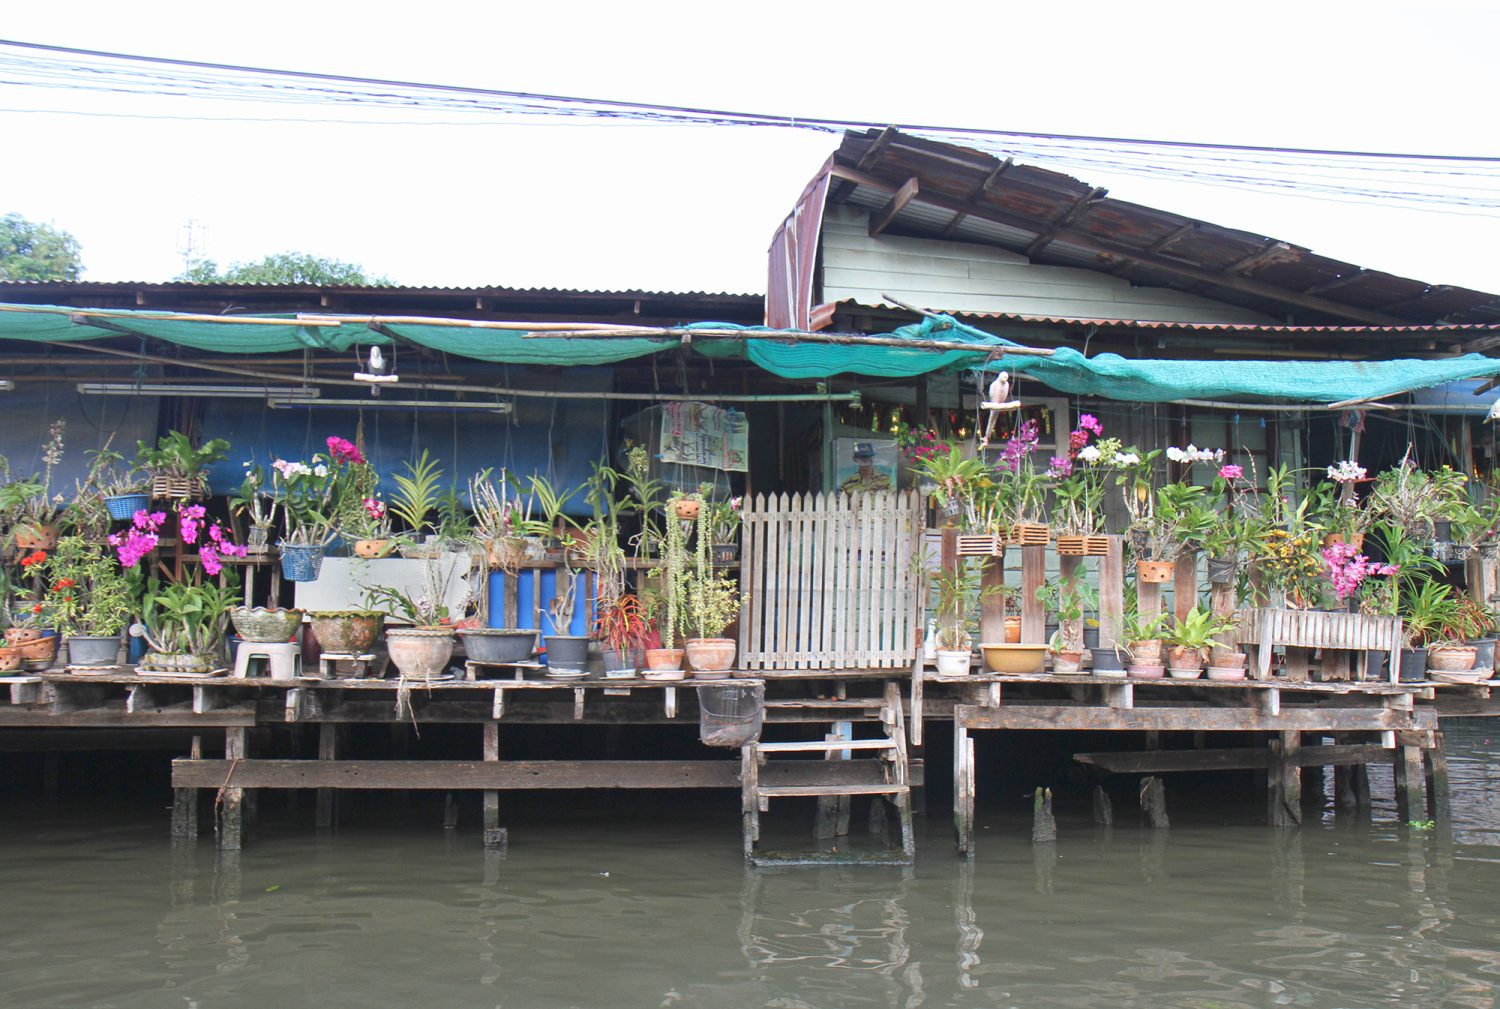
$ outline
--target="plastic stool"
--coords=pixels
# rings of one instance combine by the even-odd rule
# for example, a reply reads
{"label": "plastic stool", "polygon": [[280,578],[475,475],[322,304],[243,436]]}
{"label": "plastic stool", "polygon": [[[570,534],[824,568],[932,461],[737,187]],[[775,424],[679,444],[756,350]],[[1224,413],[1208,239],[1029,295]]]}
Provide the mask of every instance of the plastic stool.
{"label": "plastic stool", "polygon": [[265,660],[269,670],[269,677],[274,680],[293,679],[301,674],[301,646],[295,642],[268,643],[258,642],[241,642],[238,647],[233,677],[248,678],[252,658],[260,658]]}

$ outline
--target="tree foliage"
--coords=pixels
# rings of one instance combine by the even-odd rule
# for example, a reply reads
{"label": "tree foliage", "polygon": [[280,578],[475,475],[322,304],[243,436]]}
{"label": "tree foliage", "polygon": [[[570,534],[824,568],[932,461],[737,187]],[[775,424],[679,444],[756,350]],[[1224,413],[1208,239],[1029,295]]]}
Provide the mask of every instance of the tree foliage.
{"label": "tree foliage", "polygon": [[175,279],[182,281],[200,283],[262,284],[280,285],[305,284],[324,286],[390,286],[393,282],[383,277],[370,277],[360,265],[304,253],[286,252],[264,256],[260,261],[235,263],[221,271],[214,260],[197,260]]}
{"label": "tree foliage", "polygon": [[70,234],[44,223],[31,222],[15,212],[0,217],[0,281],[33,281],[78,280],[82,269],[79,242]]}

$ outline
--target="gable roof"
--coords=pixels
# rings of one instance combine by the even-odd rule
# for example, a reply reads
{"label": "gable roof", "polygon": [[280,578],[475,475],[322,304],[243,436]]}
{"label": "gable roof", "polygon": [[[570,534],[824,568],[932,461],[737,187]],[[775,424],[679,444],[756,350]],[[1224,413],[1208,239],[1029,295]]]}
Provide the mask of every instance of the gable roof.
{"label": "gable roof", "polygon": [[1335,260],[1289,242],[1107,197],[1106,191],[1059,172],[1000,159],[976,150],[924,139],[891,129],[848,132],[824,170],[830,178],[827,202],[869,209],[873,226],[894,234],[987,244],[1023,254],[1034,262],[1107,271],[1138,284],[1183,290],[1308,325],[1357,324],[1383,326],[1447,323],[1491,323],[1500,321],[1500,295],[1413,280]]}

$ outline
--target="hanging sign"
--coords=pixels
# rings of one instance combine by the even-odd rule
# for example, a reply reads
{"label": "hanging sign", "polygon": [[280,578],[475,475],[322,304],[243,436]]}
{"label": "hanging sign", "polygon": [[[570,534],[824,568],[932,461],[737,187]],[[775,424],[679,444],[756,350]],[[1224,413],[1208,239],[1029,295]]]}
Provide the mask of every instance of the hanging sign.
{"label": "hanging sign", "polygon": [[748,418],[738,410],[720,408],[697,402],[675,402],[667,404],[663,412],[660,442],[660,457],[663,462],[685,464],[731,471],[745,472],[748,468]]}

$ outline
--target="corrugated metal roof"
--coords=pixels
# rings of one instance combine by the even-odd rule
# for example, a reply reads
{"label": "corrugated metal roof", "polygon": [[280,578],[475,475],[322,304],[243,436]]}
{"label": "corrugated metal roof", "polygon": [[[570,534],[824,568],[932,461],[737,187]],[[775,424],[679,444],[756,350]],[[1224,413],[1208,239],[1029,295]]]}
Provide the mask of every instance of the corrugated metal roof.
{"label": "corrugated metal roof", "polygon": [[894,192],[911,179],[918,180],[918,193],[889,224],[890,233],[992,244],[1029,255],[1035,262],[1106,270],[1138,283],[1184,290],[1316,326],[1355,322],[1379,332],[1410,325],[1500,323],[1500,295],[1403,278],[1318,255],[1295,244],[1107,197],[1085,182],[1045,168],[1003,162],[985,153],[888,130],[848,131],[833,158],[830,203],[851,203],[870,209],[885,207]]}
{"label": "corrugated metal roof", "polygon": [[120,292],[137,289],[169,291],[178,290],[236,289],[295,292],[314,291],[371,294],[442,294],[488,296],[512,295],[521,296],[569,296],[635,298],[639,297],[662,298],[677,297],[755,299],[764,297],[762,293],[736,292],[622,290],[600,290],[545,287],[524,288],[497,286],[470,287],[458,286],[269,284],[265,283],[235,284],[218,282],[156,281],[48,281],[0,280],[0,290],[10,287],[61,291]]}

